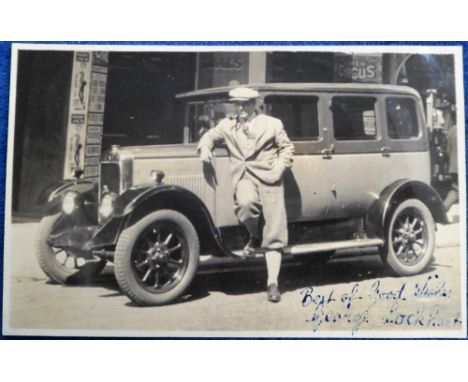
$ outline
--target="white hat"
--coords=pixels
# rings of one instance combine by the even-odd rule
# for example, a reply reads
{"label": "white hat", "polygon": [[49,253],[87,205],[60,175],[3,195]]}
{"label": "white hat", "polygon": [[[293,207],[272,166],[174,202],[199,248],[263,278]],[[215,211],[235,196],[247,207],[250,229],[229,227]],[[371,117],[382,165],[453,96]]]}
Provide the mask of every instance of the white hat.
{"label": "white hat", "polygon": [[230,102],[231,101],[247,101],[258,98],[259,94],[256,90],[244,87],[238,87],[229,91]]}

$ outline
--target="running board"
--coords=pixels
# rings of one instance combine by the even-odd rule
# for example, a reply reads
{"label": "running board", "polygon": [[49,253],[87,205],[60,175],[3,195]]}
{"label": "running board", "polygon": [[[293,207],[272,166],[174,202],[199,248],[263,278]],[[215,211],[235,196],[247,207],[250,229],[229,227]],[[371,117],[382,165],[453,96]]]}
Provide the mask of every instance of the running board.
{"label": "running board", "polygon": [[298,255],[319,252],[336,251],[334,250],[350,249],[364,247],[369,247],[380,246],[385,242],[381,239],[377,238],[370,239],[360,239],[330,242],[315,243],[309,244],[295,245],[285,248],[285,254]]}
{"label": "running board", "polygon": [[[363,239],[359,239],[339,241],[302,244],[298,245],[289,246],[284,249],[284,255],[299,255],[312,253],[333,251],[338,250],[359,248],[380,246],[384,244],[384,240],[377,238],[367,238]],[[234,256],[232,257],[242,257],[242,250],[232,252]],[[252,257],[261,257],[265,250],[260,250]]]}
{"label": "running board", "polygon": [[[319,253],[330,251],[373,247],[380,246],[384,243],[382,239],[375,238],[371,239],[358,239],[341,241],[296,245],[285,248],[284,252],[283,263],[284,266],[289,265],[300,264],[299,259],[294,255],[300,255],[304,256],[308,254]],[[255,268],[264,269],[265,264],[263,255],[264,251],[258,251],[255,255],[248,259],[242,258],[242,250],[237,251],[233,251],[231,257],[225,257],[209,255],[202,255],[200,258],[200,266],[199,271],[203,274],[229,272],[240,270],[251,270]]]}

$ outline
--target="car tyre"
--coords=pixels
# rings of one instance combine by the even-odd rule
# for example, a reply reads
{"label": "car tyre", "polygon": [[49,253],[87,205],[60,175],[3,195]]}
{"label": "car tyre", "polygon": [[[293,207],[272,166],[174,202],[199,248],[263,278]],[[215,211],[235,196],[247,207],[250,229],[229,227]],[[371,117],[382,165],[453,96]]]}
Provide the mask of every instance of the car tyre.
{"label": "car tyre", "polygon": [[181,213],[171,210],[159,210],[148,215],[132,226],[123,231],[117,243],[115,254],[115,275],[121,290],[136,304],[146,306],[155,306],[171,303],[181,296],[191,283],[197,271],[199,262],[199,241],[197,233],[191,222]]}
{"label": "car tyre", "polygon": [[62,216],[62,213],[47,216],[42,219],[39,225],[36,238],[36,254],[39,266],[51,281],[62,284],[69,283],[88,283],[101,273],[106,264],[106,260],[90,259],[85,259],[62,249],[51,247],[47,242],[55,226]]}
{"label": "car tyre", "polygon": [[386,240],[382,250],[381,256],[387,270],[392,274],[398,276],[407,276],[417,274],[421,272],[432,262],[435,245],[435,225],[433,217],[427,206],[419,200],[415,199],[408,199],[399,204],[394,210],[387,225],[386,234]]}

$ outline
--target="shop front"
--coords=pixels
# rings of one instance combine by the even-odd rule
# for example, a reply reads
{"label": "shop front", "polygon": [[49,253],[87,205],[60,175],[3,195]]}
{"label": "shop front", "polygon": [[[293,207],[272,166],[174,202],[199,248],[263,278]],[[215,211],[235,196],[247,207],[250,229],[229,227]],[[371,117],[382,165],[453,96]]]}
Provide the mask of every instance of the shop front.
{"label": "shop front", "polygon": [[69,177],[77,169],[83,171],[84,178],[97,179],[99,174],[99,161],[102,151],[113,145],[146,145],[183,142],[183,115],[175,95],[182,92],[221,86],[254,83],[307,82],[352,82],[404,84],[416,88],[425,100],[432,93],[434,107],[426,108],[429,116],[437,114],[434,108],[442,94],[454,101],[454,78],[453,57],[447,55],[357,54],[322,52],[282,52],[264,51],[242,52],[155,52],[21,51],[19,55],[15,133],[13,210],[16,215],[40,215],[37,197],[48,185]]}

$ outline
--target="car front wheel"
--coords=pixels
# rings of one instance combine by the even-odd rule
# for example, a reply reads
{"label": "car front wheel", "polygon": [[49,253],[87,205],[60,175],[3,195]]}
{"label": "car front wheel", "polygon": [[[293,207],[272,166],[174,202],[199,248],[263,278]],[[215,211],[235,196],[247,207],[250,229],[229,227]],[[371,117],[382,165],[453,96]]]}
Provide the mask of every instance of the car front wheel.
{"label": "car front wheel", "polygon": [[92,279],[99,275],[104,268],[106,263],[104,260],[96,259],[88,259],[80,256],[69,250],[52,246],[48,243],[49,237],[56,225],[62,217],[61,213],[48,216],[43,218],[40,223],[36,239],[36,254],[39,265],[43,272],[49,277],[51,281],[62,284],[67,283],[86,283],[92,281]]}
{"label": "car front wheel", "polygon": [[398,276],[404,276],[413,275],[422,272],[430,263],[432,259],[435,246],[435,224],[431,213],[425,204],[416,199],[408,199],[399,204],[392,214],[389,222],[387,226],[386,237],[386,242],[382,251],[382,259],[389,272]]}
{"label": "car front wheel", "polygon": [[159,210],[148,215],[132,226],[123,231],[118,241],[115,254],[115,274],[122,291],[133,301],[139,305],[153,306],[166,304],[175,301],[189,286],[197,271],[199,259],[199,240],[195,229],[192,224],[184,215],[172,210]]}

